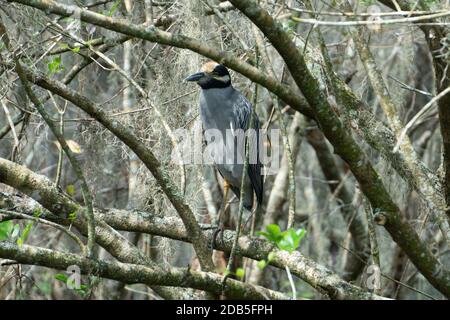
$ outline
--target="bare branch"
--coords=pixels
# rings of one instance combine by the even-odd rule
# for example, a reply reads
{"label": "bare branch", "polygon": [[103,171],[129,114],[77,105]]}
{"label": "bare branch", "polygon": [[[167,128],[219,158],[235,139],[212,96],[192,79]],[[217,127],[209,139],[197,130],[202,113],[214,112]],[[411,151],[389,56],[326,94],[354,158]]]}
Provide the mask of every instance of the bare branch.
{"label": "bare branch", "polygon": [[3,42],[13,58],[15,65],[15,69],[25,89],[27,95],[51,130],[53,134],[57,139],[61,147],[68,158],[78,178],[81,182],[81,187],[84,200],[86,207],[85,214],[88,225],[88,241],[86,253],[88,257],[92,257],[95,240],[95,224],[93,210],[93,199],[80,164],[69,147],[63,135],[63,133],[58,130],[38,98],[32,89],[27,79],[22,67],[22,64],[17,57],[15,53],[4,25],[0,17],[0,32]]}
{"label": "bare branch", "polygon": [[222,290],[229,297],[244,299],[281,299],[286,300],[288,297],[278,292],[267,289],[262,287],[244,283],[236,280],[229,279],[223,288],[222,283],[222,276],[212,273],[193,271],[188,268],[171,268],[162,270],[135,264],[127,264],[116,262],[110,262],[102,260],[92,260],[73,254],[60,252],[27,245],[18,246],[14,244],[6,242],[0,242],[0,256],[24,264],[37,265],[56,269],[65,270],[70,266],[75,265],[79,266],[83,273],[95,274],[102,277],[119,281],[130,284],[133,283],[142,283],[152,286],[180,286],[208,291],[217,294],[221,294]]}
{"label": "bare branch", "polygon": [[[269,253],[272,252],[274,259],[268,263],[283,270],[287,265],[293,274],[304,280],[319,291],[333,299],[381,299],[382,297],[371,294],[343,280],[337,275],[323,266],[297,252],[290,253],[276,249],[266,241],[260,239],[241,236],[236,254],[256,260],[266,259]],[[131,211],[117,209],[95,210],[96,218],[118,230],[147,233],[182,241],[190,242],[190,238],[179,218],[135,210]],[[0,209],[3,202],[17,205],[24,213],[32,214],[39,206],[19,198],[0,193]],[[236,236],[234,231],[225,230],[223,240],[216,243],[215,249],[230,253]],[[212,230],[206,230],[205,235],[210,242],[215,234]],[[48,214],[44,211],[44,217]]]}
{"label": "bare branch", "polygon": [[41,75],[35,75],[39,78],[34,78],[33,72],[23,66],[29,80],[42,87],[72,102],[98,121],[114,134],[136,153],[153,175],[183,220],[192,237],[193,243],[200,260],[205,268],[209,270],[213,270],[213,265],[208,244],[204,239],[193,212],[186,202],[185,199],[155,156],[152,151],[142,144],[132,131],[125,126],[117,119],[109,115],[96,104],[78,93],[59,82],[51,80]]}
{"label": "bare branch", "polygon": [[[435,19],[448,16],[450,15],[450,11],[447,10],[442,12],[419,16],[395,19],[391,19],[383,20],[382,19],[376,20],[349,21],[342,21],[338,22],[332,21],[327,21],[312,19],[306,19],[295,17],[291,17],[292,20],[297,22],[315,25],[319,25],[341,27],[355,26],[370,25],[383,25],[402,24],[415,23],[421,21],[428,21],[432,19]],[[438,22],[439,25],[447,25],[447,23],[443,22]]]}
{"label": "bare branch", "polygon": [[[321,86],[311,73],[306,64],[301,51],[295,46],[290,37],[279,24],[275,22],[269,14],[253,1],[249,0],[231,0],[231,2],[255,24],[261,29],[283,58],[296,83],[303,93],[314,111],[315,117],[327,138],[333,145],[336,153],[340,155],[349,165],[362,190],[370,201],[373,207],[382,212],[386,219],[383,225],[400,247],[404,250],[415,265],[434,287],[450,298],[450,273],[434,256],[425,243],[421,241],[419,237],[392,200],[377,172],[373,168],[369,160],[345,128],[333,110]],[[440,269],[439,276],[435,271]]]}

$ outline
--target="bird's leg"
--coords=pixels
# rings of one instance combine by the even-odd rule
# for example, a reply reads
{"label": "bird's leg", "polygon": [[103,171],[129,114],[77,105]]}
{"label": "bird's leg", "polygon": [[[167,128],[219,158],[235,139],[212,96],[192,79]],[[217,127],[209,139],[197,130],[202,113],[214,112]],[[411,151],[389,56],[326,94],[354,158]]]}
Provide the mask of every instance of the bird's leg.
{"label": "bird's leg", "polygon": [[222,243],[224,242],[223,235],[224,231],[224,227],[225,213],[228,207],[227,204],[228,193],[230,188],[230,185],[226,179],[224,179],[223,190],[223,199],[221,209],[219,212],[218,221],[218,227],[216,231],[214,232],[212,241],[212,245],[213,249],[215,247],[217,235],[220,233],[220,238]]}
{"label": "bird's leg", "polygon": [[251,230],[253,230],[255,226],[257,214],[258,210],[260,210],[260,205],[256,203],[257,204],[253,206],[253,210],[249,210],[250,213],[248,218],[246,219],[244,224],[241,225],[241,233],[244,233],[244,231],[247,227],[249,223],[250,222],[251,222],[250,227]]}
{"label": "bird's leg", "polygon": [[225,179],[224,180],[223,188],[224,190],[222,206],[223,212],[224,213],[227,207],[228,194],[230,187],[230,186],[229,182]]}
{"label": "bird's leg", "polygon": [[218,221],[220,237],[222,244],[224,241],[223,237],[224,231],[225,219],[228,206],[227,207],[229,188],[230,190],[230,185],[228,181],[225,179],[224,180],[223,188],[224,192],[223,196],[222,209],[220,213],[219,214],[219,218],[218,216],[219,222]]}
{"label": "bird's leg", "polygon": [[249,223],[249,222],[253,220],[252,218],[255,216],[254,213],[254,211],[249,211],[250,213],[248,217],[242,225],[241,224],[241,229],[240,229],[242,234],[243,234]]}

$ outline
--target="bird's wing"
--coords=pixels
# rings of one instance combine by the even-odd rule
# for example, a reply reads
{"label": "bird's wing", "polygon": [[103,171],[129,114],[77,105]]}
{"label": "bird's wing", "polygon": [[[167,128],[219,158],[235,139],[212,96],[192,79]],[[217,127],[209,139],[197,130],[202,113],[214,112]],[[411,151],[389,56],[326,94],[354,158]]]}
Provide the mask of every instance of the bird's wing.
{"label": "bird's wing", "polygon": [[[263,176],[261,171],[262,167],[259,151],[261,150],[261,145],[262,139],[259,130],[260,129],[258,116],[253,111],[251,104],[243,95],[240,95],[241,98],[233,105],[233,112],[235,116],[233,125],[232,123],[233,130],[240,129],[245,131],[250,127],[249,125],[252,111],[253,113],[253,124],[251,127],[254,131],[255,134],[249,136],[249,159],[248,174],[259,204],[262,202],[263,190]],[[245,142],[243,141],[243,137],[241,134],[240,139],[237,143],[238,148],[237,152],[240,153],[241,159],[245,159]]]}

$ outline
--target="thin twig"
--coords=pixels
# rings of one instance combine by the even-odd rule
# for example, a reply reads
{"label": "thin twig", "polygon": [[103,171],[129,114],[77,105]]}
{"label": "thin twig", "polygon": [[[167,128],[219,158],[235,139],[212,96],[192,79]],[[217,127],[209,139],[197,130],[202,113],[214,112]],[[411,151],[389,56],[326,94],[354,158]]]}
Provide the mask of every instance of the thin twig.
{"label": "thin twig", "polygon": [[[388,275],[383,273],[384,272],[380,272],[380,275],[385,278],[393,282],[410,290],[425,296],[433,300],[438,300],[438,299],[426,293],[407,284],[395,279]],[[344,250],[348,252],[362,262],[364,265],[369,266],[368,262],[366,261],[356,253],[352,250],[346,247],[340,243],[338,242],[333,241],[333,244],[334,243]]]}
{"label": "thin twig", "polygon": [[[379,249],[376,232],[373,214],[372,213],[372,207],[367,199],[363,199],[364,207],[366,214],[368,227],[368,231],[370,243],[370,247],[372,260],[373,265],[381,272],[380,260]],[[368,288],[373,289],[374,294],[381,294],[381,287],[379,281],[379,279],[375,279],[374,288]]]}
{"label": "thin twig", "polygon": [[[312,19],[305,19],[292,16],[290,19],[294,21],[307,24],[320,25],[332,26],[341,27],[353,26],[370,25],[385,25],[400,24],[411,23],[421,21],[434,19],[442,17],[450,16],[450,11],[447,10],[442,12],[433,14],[414,17],[397,19],[377,20],[372,20],[350,21],[342,21],[338,22],[334,21],[327,21]],[[439,25],[444,25],[447,23],[443,22]]]}
{"label": "thin twig", "polygon": [[408,132],[418,120],[428,112],[433,106],[435,102],[436,102],[450,92],[450,87],[448,87],[430,100],[405,126],[399,135],[397,142],[393,150],[394,153],[398,151],[400,147]]}
{"label": "thin twig", "polygon": [[[227,266],[227,273],[230,273],[233,265],[236,252],[238,246],[238,242],[241,230],[242,221],[244,209],[245,182],[246,181],[249,164],[250,137],[245,136],[245,140],[244,151],[245,155],[243,169],[241,178],[240,193],[240,197],[238,209],[238,221],[236,225],[236,234],[234,239]],[[253,105],[250,116],[248,128],[247,128],[249,133],[253,129],[254,113],[257,105]],[[254,102],[257,102],[258,90],[257,83],[256,85],[255,83]],[[257,48],[256,50],[256,63],[258,66],[259,60],[259,56]],[[223,280],[223,284],[225,284],[227,278],[227,274]],[[256,143],[260,140],[257,138]],[[260,132],[256,132],[257,136]],[[225,213],[226,208],[224,208]]]}
{"label": "thin twig", "polygon": [[88,243],[86,253],[88,257],[92,257],[93,253],[93,249],[95,242],[95,224],[92,201],[92,197],[82,171],[81,166],[67,144],[66,140],[60,133],[54,124],[51,118],[38,98],[32,89],[21,63],[17,57],[11,43],[5,27],[0,16],[0,34],[3,38],[3,42],[12,56],[15,63],[15,69],[22,83],[29,98],[34,105],[57,139],[61,147],[66,154],[78,178],[80,179],[81,183],[82,194],[84,199],[87,210],[83,210],[86,214],[88,227]]}
{"label": "thin twig", "polygon": [[[65,124],[64,120],[64,116],[66,111],[67,105],[67,100],[63,109],[63,110],[59,109],[59,108],[53,95],[49,90],[47,90],[52,102],[60,115],[59,124],[60,135],[64,136],[64,124]],[[60,148],[59,151],[57,166],[57,170],[55,180],[55,184],[59,187],[62,174],[62,169],[64,157],[64,152],[62,148]]]}
{"label": "thin twig", "polygon": [[[2,128],[0,128],[0,140],[4,138],[11,130],[11,126],[9,124]],[[12,119],[15,127],[17,125],[25,119],[24,114],[23,112],[19,114]]]}
{"label": "thin twig", "polygon": [[295,174],[294,161],[289,140],[289,136],[287,128],[287,124],[278,101],[277,98],[273,97],[273,101],[275,108],[279,113],[280,119],[279,121],[282,135],[282,139],[288,165],[289,179],[289,209],[288,216],[287,229],[293,227],[295,217],[296,203],[296,195]]}
{"label": "thin twig", "polygon": [[83,243],[80,238],[75,235],[74,233],[60,225],[56,223],[40,218],[35,216],[31,216],[23,213],[10,211],[8,210],[0,209],[0,213],[4,214],[13,218],[25,219],[29,220],[33,220],[40,223],[50,226],[65,233],[66,234],[77,243],[83,253],[86,254],[86,247]]}
{"label": "thin twig", "polygon": [[407,16],[428,15],[443,12],[446,10],[426,11],[406,11],[402,10],[390,12],[383,12],[371,13],[363,12],[359,13],[351,12],[340,12],[322,11],[318,11],[307,9],[295,8],[287,6],[286,8],[289,10],[301,13],[306,13],[313,14],[316,16],[324,15],[331,16],[354,17],[368,17],[381,16],[379,17],[386,16]]}
{"label": "thin twig", "polygon": [[3,100],[4,99],[0,99],[0,104],[1,104],[7,119],[9,125],[14,139],[14,148],[18,146],[19,144],[20,143],[15,130],[15,126],[14,122],[6,105]]}
{"label": "thin twig", "polygon": [[396,82],[403,88],[429,97],[434,97],[434,95],[428,92],[421,90],[418,89],[410,86],[406,84],[394,77],[390,75],[388,75],[388,77]]}
{"label": "thin twig", "polygon": [[206,1],[201,1],[210,8],[214,13],[224,24],[229,30],[234,37],[238,40],[244,50],[246,51],[250,50],[248,46],[242,38],[234,28],[227,20],[226,18],[219,9],[215,6],[214,5],[211,0],[204,0]]}
{"label": "thin twig", "polygon": [[293,279],[292,275],[288,266],[285,266],[285,269],[288,277],[289,283],[290,283],[293,294],[293,299],[296,300],[297,298],[296,288],[295,283]]}

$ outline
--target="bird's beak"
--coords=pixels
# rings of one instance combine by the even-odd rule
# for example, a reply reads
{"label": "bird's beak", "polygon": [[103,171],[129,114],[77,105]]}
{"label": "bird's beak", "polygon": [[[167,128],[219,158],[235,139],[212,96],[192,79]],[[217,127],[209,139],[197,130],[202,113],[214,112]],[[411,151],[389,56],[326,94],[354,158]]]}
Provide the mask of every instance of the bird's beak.
{"label": "bird's beak", "polygon": [[201,79],[201,78],[205,76],[205,73],[203,72],[199,72],[194,74],[193,74],[189,76],[185,79],[185,81],[196,82]]}

